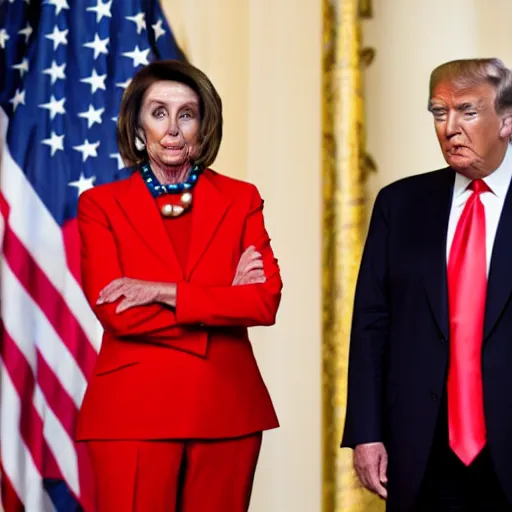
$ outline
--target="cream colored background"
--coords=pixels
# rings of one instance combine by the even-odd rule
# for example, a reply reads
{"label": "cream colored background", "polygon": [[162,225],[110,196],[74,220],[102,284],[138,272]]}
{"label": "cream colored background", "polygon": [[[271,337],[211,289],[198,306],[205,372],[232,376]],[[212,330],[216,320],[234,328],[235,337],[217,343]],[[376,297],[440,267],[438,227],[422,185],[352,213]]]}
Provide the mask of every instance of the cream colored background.
{"label": "cream colored background", "polygon": [[[255,351],[281,420],[282,428],[266,434],[256,479],[251,512],[321,512],[321,262],[320,258],[321,216],[321,90],[322,0],[161,0],[174,31],[192,63],[204,70],[214,82],[223,98],[225,110],[225,138],[215,168],[221,172],[254,182],[266,200],[265,215],[275,250],[279,258],[285,284],[282,305],[276,327],[253,331]],[[378,188],[400,177],[437,168],[444,164],[435,141],[430,116],[426,109],[428,77],[432,68],[441,62],[455,58],[497,56],[512,66],[512,1],[503,0],[374,0],[374,19],[365,23],[365,43],[377,48],[377,58],[366,74],[368,129],[368,148],[379,166],[379,173],[371,177],[369,185],[370,204]]]}
{"label": "cream colored background", "polygon": [[321,85],[321,4],[316,0],[163,0],[169,20],[189,59],[209,75],[222,96],[225,110],[225,136],[219,158],[214,166],[218,171],[254,182],[265,200],[265,218],[282,270],[284,286],[282,303],[276,327],[253,330],[253,341],[260,367],[273,398],[281,423],[281,428],[266,434],[256,477],[251,512],[314,512],[319,510],[321,475],[321,425],[320,356],[321,330],[320,247],[321,209],[320,195]]}

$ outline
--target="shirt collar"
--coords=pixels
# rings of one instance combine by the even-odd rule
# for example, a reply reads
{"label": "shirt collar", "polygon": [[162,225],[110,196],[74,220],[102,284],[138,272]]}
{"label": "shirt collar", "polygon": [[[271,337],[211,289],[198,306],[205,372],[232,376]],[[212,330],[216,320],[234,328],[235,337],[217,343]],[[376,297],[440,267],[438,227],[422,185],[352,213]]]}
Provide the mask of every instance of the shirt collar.
{"label": "shirt collar", "polygon": [[[503,161],[497,169],[487,177],[483,178],[484,182],[488,185],[494,195],[503,200],[507,193],[512,177],[512,144],[509,144]],[[454,198],[457,202],[466,191],[471,181],[469,178],[458,173],[456,173],[454,185]]]}

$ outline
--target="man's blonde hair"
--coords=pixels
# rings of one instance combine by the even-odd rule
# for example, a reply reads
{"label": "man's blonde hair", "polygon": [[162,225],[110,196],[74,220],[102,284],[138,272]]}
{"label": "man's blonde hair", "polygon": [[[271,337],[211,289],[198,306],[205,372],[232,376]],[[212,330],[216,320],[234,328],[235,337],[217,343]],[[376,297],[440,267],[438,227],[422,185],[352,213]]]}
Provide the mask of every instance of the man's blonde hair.
{"label": "man's blonde hair", "polygon": [[439,66],[433,70],[430,77],[429,94],[429,111],[430,109],[430,101],[434,90],[437,85],[442,82],[447,82],[452,84],[457,88],[462,90],[477,86],[487,82],[496,88],[495,110],[500,115],[507,113],[512,113],[512,73],[499,58],[488,58],[486,59],[466,59],[450,61]]}

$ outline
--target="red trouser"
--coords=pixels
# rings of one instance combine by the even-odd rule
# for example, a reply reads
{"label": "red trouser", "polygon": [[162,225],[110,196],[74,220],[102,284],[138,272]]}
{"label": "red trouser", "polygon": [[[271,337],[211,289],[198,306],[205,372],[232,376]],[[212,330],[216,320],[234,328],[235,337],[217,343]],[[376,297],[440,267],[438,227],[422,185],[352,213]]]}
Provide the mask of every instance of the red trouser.
{"label": "red trouser", "polygon": [[241,438],[226,440],[197,441],[91,441],[87,443],[94,471],[97,496],[98,512],[244,512],[248,510],[254,475],[263,435],[259,433]]}

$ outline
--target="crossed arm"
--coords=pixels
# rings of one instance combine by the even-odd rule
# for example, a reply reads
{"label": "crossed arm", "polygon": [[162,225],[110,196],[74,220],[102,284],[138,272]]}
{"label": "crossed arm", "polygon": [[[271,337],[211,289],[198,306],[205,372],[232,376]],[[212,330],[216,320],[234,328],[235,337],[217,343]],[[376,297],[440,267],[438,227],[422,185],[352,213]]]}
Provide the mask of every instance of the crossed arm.
{"label": "crossed arm", "polygon": [[106,213],[90,194],[84,192],[79,201],[78,221],[81,238],[82,283],[88,301],[105,329],[119,336],[140,336],[154,338],[178,338],[189,328],[200,324],[215,326],[229,325],[246,326],[273,324],[280,301],[282,284],[278,265],[271,248],[263,217],[263,202],[254,187],[245,221],[242,243],[245,250],[240,259],[232,283],[224,286],[211,286],[185,282],[177,283],[145,281],[133,279],[123,274],[115,239]]}
{"label": "crossed arm", "polygon": [[[114,280],[100,291],[96,305],[116,303],[115,313],[119,314],[133,307],[157,303],[176,308],[177,284],[173,283],[147,281],[122,277]],[[232,286],[237,286],[255,284],[262,284],[266,282],[261,253],[257,252],[255,247],[251,245],[244,252],[239,261]]]}

